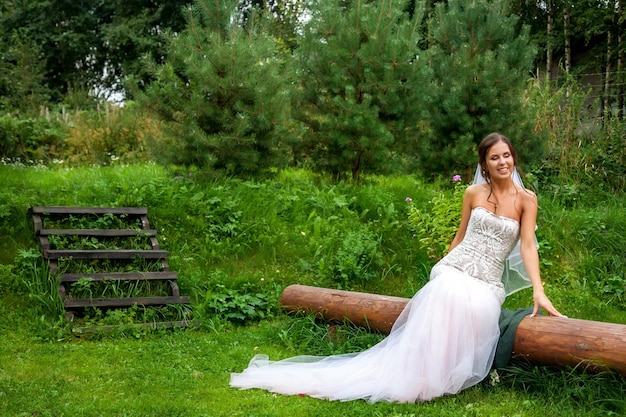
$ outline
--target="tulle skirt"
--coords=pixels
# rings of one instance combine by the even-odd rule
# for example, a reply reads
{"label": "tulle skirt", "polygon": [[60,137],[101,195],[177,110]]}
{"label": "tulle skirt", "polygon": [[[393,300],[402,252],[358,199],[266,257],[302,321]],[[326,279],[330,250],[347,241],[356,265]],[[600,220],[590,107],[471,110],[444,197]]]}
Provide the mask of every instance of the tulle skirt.
{"label": "tulle skirt", "polygon": [[279,361],[270,361],[266,355],[256,355],[243,372],[231,374],[230,386],[243,389],[258,388],[286,395],[305,395],[323,399],[344,401],[362,399],[372,402],[383,401],[402,403],[424,401],[447,394],[454,394],[483,380],[489,374],[499,335],[498,319],[500,312],[500,302],[488,284],[473,278],[452,267],[437,264],[431,272],[431,279],[409,302],[395,323],[388,337],[376,345],[362,352],[323,357],[313,356],[298,356]]}

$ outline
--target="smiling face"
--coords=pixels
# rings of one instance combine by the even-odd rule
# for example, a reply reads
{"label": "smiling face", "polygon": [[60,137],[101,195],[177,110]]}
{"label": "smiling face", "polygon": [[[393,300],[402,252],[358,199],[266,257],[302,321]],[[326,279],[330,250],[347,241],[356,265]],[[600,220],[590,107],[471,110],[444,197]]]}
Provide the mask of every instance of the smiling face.
{"label": "smiling face", "polygon": [[492,145],[487,152],[487,157],[485,163],[485,167],[491,180],[504,179],[509,177],[512,175],[515,165],[514,157],[508,144],[502,141],[499,141]]}
{"label": "smiling face", "polygon": [[486,136],[481,142],[478,147],[479,161],[482,175],[489,184],[492,178],[510,177],[517,163],[517,154],[509,139],[497,131]]}

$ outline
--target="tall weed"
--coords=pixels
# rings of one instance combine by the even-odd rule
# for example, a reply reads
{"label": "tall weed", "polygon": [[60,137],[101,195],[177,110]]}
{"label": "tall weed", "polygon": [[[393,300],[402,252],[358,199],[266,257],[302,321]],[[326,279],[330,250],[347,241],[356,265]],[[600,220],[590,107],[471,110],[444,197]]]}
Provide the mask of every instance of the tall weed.
{"label": "tall weed", "polygon": [[145,137],[156,138],[160,137],[160,123],[135,110],[131,103],[130,108],[120,108],[107,102],[103,107],[99,107],[94,111],[88,111],[78,112],[71,117],[69,133],[64,142],[64,150],[62,158],[68,166],[89,165],[108,165],[118,163],[126,163],[149,160],[149,155]]}
{"label": "tall weed", "polygon": [[586,159],[585,172],[594,180],[592,185],[609,192],[619,192],[623,193],[626,189],[626,148],[625,144],[626,132],[626,121],[614,117],[604,121],[604,129],[595,136],[592,145],[584,149]]}
{"label": "tall weed", "polygon": [[379,270],[383,263],[380,251],[380,239],[370,230],[362,225],[359,229],[349,231],[342,237],[336,252],[328,259],[324,259],[320,260],[320,272],[338,285],[338,288],[350,289],[356,284],[362,285],[376,277]]}
{"label": "tall weed", "polygon": [[576,179],[583,162],[581,151],[581,146],[586,138],[590,137],[595,125],[588,123],[590,119],[587,100],[588,92],[583,90],[573,77],[568,76],[562,85],[556,87],[550,82],[535,77],[526,92],[525,99],[534,110],[536,117],[534,131],[547,139],[547,153],[544,168],[553,179],[559,176],[563,179],[568,178]]}
{"label": "tall weed", "polygon": [[0,294],[5,293],[10,296],[26,298],[26,305],[30,309],[23,314],[30,318],[30,327],[37,336],[44,340],[59,340],[65,338],[67,333],[67,327],[64,320],[64,306],[58,291],[60,281],[57,275],[51,274],[47,265],[39,251],[32,249],[19,249],[12,265],[3,265],[0,269]]}
{"label": "tall weed", "polygon": [[[572,287],[572,291],[580,291],[592,293],[604,306],[612,305],[622,309],[626,309],[626,298],[624,292],[626,285],[626,261],[623,255],[626,251],[626,241],[622,238],[626,232],[626,220],[624,202],[621,198],[604,199],[602,205],[598,206],[594,201],[598,197],[594,194],[581,194],[576,209],[564,207],[559,199],[540,198],[539,226],[537,233],[540,243],[540,251],[543,275],[549,279]],[[580,294],[578,298],[583,302],[586,298],[585,294]]]}
{"label": "tall weed", "polygon": [[549,82],[539,79],[534,79],[527,90],[526,101],[535,109],[535,132],[545,138],[547,155],[543,162],[535,165],[533,169],[543,183],[554,188],[555,194],[564,194],[572,197],[579,191],[589,189],[602,190],[606,192],[624,192],[626,183],[626,152],[623,145],[626,132],[626,121],[608,117],[600,122],[597,113],[597,103],[590,100],[589,95],[573,77],[566,76],[564,84],[555,87]]}
{"label": "tall weed", "polygon": [[418,208],[413,202],[411,198],[407,198],[409,224],[417,239],[420,248],[426,252],[431,259],[438,260],[446,254],[459,226],[464,192],[467,186],[461,182],[460,177],[456,177],[452,190],[448,189],[437,191],[430,201],[426,208]]}

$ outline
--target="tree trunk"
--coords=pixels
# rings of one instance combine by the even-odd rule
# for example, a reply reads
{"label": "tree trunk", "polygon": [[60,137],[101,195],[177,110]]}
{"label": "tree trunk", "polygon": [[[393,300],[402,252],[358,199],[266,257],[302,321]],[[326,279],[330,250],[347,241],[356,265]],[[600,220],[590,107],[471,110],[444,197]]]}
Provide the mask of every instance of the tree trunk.
{"label": "tree trunk", "polygon": [[[603,119],[605,123],[608,122],[611,115],[611,106],[612,106],[610,94],[611,86],[611,72],[612,50],[612,45],[613,37],[612,33],[614,24],[611,24],[607,33],[607,47],[606,52],[605,75],[603,107]],[[612,14],[611,19],[611,23],[615,22],[614,21],[614,14]]]}
{"label": "tree trunk", "polygon": [[565,71],[569,73],[571,69],[571,61],[572,61],[571,57],[572,53],[571,48],[571,40],[569,32],[570,20],[570,15],[569,6],[568,2],[565,2],[564,7],[563,13],[564,25],[564,36],[565,46],[564,44],[565,52],[564,50],[565,56]]}
{"label": "tree trunk", "polygon": [[[626,376],[626,325],[583,320],[541,316],[532,318],[526,317],[522,319],[517,329],[513,349],[514,356],[536,364],[566,366],[588,365],[585,369],[602,371],[608,369],[615,370]],[[314,313],[326,320],[347,321],[388,334],[397,318],[409,301],[405,298],[330,289],[298,285],[290,285],[281,293],[280,304],[286,311]]]}
{"label": "tree trunk", "polygon": [[624,73],[624,51],[625,47],[624,42],[624,31],[626,31],[624,12],[624,0],[618,0],[618,4],[617,17],[618,21],[617,28],[618,37],[617,41],[618,53],[617,68],[616,70],[618,75],[617,92],[617,116],[618,120],[624,120],[624,85],[626,81],[626,76]]}
{"label": "tree trunk", "polygon": [[552,78],[552,61],[553,57],[552,38],[553,27],[554,11],[554,0],[548,0],[548,8],[547,25],[546,32],[547,36],[546,47],[546,78],[549,82]]}

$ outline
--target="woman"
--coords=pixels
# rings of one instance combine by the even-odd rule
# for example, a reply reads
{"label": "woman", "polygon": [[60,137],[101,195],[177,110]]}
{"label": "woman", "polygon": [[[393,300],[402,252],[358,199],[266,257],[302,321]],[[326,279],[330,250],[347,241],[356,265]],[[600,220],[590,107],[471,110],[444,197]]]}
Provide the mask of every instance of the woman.
{"label": "woman", "polygon": [[537,197],[515,181],[517,156],[509,140],[499,133],[492,133],[483,139],[479,147],[479,170],[485,182],[468,187],[464,197],[460,226],[447,255],[433,267],[429,281],[409,302],[395,323],[388,337],[364,352],[324,357],[300,356],[276,362],[269,361],[266,355],[256,355],[242,374],[231,374],[231,386],[243,389],[260,388],[287,395],[303,394],[318,398],[343,401],[361,399],[369,401],[411,402],[424,401],[447,394],[454,394],[481,381],[489,373],[499,335],[498,319],[506,291],[501,281],[505,260],[520,239],[520,253],[534,292],[533,317],[541,307],[554,316],[561,316],[544,293],[540,277],[535,235]]}

